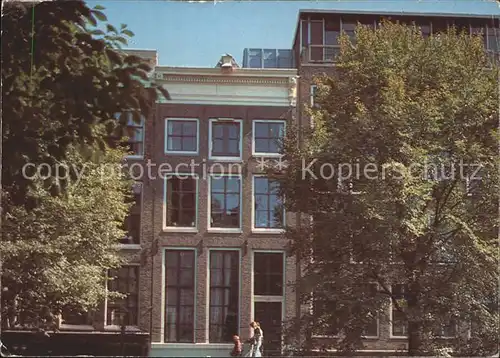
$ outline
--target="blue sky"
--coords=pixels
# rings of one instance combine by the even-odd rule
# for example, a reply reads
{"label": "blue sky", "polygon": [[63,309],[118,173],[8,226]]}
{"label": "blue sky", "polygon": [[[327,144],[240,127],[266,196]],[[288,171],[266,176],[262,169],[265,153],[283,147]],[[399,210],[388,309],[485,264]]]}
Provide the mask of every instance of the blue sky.
{"label": "blue sky", "polygon": [[92,7],[98,4],[102,5],[110,23],[114,25],[125,23],[136,34],[129,42],[129,48],[157,49],[160,65],[177,66],[214,67],[223,53],[231,53],[241,66],[243,48],[291,48],[299,9],[330,9],[396,11],[415,12],[452,13],[484,14],[500,16],[500,6],[491,0],[370,0],[360,1],[342,0],[320,1],[236,1],[195,3],[174,1],[141,0],[137,1],[123,0],[91,0],[86,3]]}

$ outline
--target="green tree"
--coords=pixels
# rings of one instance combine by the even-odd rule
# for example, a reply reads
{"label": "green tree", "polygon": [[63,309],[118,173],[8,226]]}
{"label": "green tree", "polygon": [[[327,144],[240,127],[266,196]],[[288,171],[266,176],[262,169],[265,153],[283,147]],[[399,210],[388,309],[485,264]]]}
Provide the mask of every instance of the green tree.
{"label": "green tree", "polygon": [[[319,108],[309,110],[315,124],[299,147],[295,133],[285,142],[285,156],[290,164],[282,180],[286,206],[289,211],[300,212],[312,219],[298,227],[286,229],[294,251],[307,263],[301,285],[304,292],[313,292],[304,299],[313,305],[313,313],[304,315],[301,324],[308,329],[310,335],[340,335],[331,345],[347,353],[363,347],[361,336],[373,317],[387,313],[390,302],[395,310],[393,324],[399,319],[406,323],[409,355],[433,354],[443,347],[451,347],[460,354],[481,355],[496,350],[498,342],[498,204],[498,69],[485,54],[481,40],[452,30],[426,38],[415,28],[385,22],[375,30],[359,26],[355,45],[343,35],[335,75],[317,78]],[[456,338],[443,341],[440,337],[443,327],[458,328]],[[404,294],[390,288],[398,284],[404,285]]]}
{"label": "green tree", "polygon": [[[73,178],[68,182],[64,191],[56,196],[48,195],[43,179],[34,178],[28,194],[37,200],[37,206],[28,210],[23,206],[13,206],[3,222],[2,258],[3,262],[3,286],[7,289],[2,296],[4,327],[33,327],[45,329],[55,328],[57,316],[64,310],[89,311],[103,300],[105,293],[105,273],[110,269],[118,267],[123,262],[115,247],[119,239],[125,237],[125,232],[120,228],[129,208],[124,199],[129,192],[131,183],[116,170],[126,152],[119,149],[110,149],[94,158],[82,155],[80,151],[70,146],[67,159],[58,164],[67,168],[66,173],[73,172]],[[5,193],[4,201],[9,201],[9,194]]]}
{"label": "green tree", "polygon": [[[91,10],[83,1],[65,2],[7,2],[2,9],[2,160],[2,325],[47,328],[53,326],[55,317],[65,308],[91,310],[105,295],[105,272],[110,268],[119,266],[121,260],[114,246],[123,235],[121,227],[128,206],[124,202],[130,184],[124,176],[103,177],[98,169],[103,165],[119,165],[127,153],[118,146],[127,134],[125,116],[115,119],[116,113],[132,112],[134,120],[138,122],[142,114],[149,121],[156,101],[161,95],[169,100],[168,92],[150,79],[150,66],[139,57],[127,55],[120,49],[133,34],[123,23],[119,29],[108,23],[100,5]],[[58,179],[53,175],[45,179],[28,177],[32,172],[24,170],[26,164],[35,166],[48,165],[54,175],[56,166],[60,168],[59,175],[65,177]]]}

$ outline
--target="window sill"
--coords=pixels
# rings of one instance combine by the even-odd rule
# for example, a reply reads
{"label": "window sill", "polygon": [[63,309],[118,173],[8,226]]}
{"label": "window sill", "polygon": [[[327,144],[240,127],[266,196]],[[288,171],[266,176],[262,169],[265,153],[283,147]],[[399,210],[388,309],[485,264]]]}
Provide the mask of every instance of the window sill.
{"label": "window sill", "polygon": [[90,325],[86,325],[70,324],[60,324],[59,329],[60,330],[67,330],[86,331],[92,331],[96,330],[94,326]]}
{"label": "window sill", "polygon": [[281,158],[285,155],[278,153],[260,153],[256,152],[258,153],[252,153],[252,156],[254,159],[259,158]]}
{"label": "window sill", "polygon": [[199,155],[199,151],[171,151],[165,150],[164,154],[172,155],[187,156],[195,156]]}
{"label": "window sill", "polygon": [[274,235],[286,233],[284,229],[264,228],[252,228],[251,232],[254,234],[272,234]]}
{"label": "window sill", "polygon": [[209,160],[211,161],[228,162],[239,162],[237,163],[243,162],[243,161],[242,157],[223,157],[213,156],[209,156]]}
{"label": "window sill", "polygon": [[208,228],[207,231],[209,233],[219,233],[236,234],[240,234],[242,233],[242,229],[238,228],[239,229],[223,228]]}
{"label": "window sill", "polygon": [[144,155],[128,155],[124,157],[126,158],[124,159],[133,159],[140,160],[144,159]]}
{"label": "window sill", "polygon": [[391,334],[389,338],[392,339],[404,339],[404,340],[408,339],[408,336],[395,336]]}
{"label": "window sill", "polygon": [[194,227],[164,227],[163,230],[163,232],[184,233],[199,233],[198,228]]}
{"label": "window sill", "polygon": [[116,245],[116,247],[121,250],[139,250],[141,249],[141,245],[139,244],[120,244]]}
{"label": "window sill", "polygon": [[[121,331],[121,326],[119,325],[106,325],[104,328],[105,331]],[[130,326],[128,324],[125,328],[125,331],[130,332],[138,332],[142,331],[136,326],[132,325]]]}

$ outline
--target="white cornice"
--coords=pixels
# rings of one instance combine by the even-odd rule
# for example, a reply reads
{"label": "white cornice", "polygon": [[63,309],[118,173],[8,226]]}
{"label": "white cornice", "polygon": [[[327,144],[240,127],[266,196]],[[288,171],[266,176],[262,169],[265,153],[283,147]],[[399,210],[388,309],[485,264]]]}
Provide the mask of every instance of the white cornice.
{"label": "white cornice", "polygon": [[241,68],[235,69],[231,74],[223,73],[220,68],[205,68],[183,67],[178,67],[156,66],[155,71],[156,73],[160,73],[164,76],[174,75],[183,76],[211,76],[228,78],[249,77],[262,77],[285,78],[292,77],[297,75],[297,69],[265,69]]}
{"label": "white cornice", "polygon": [[283,78],[269,77],[261,78],[263,77],[237,76],[217,76],[209,75],[211,76],[193,75],[174,75],[164,74],[156,72],[154,77],[158,80],[162,80],[168,83],[194,83],[227,84],[261,85],[289,86],[289,76]]}

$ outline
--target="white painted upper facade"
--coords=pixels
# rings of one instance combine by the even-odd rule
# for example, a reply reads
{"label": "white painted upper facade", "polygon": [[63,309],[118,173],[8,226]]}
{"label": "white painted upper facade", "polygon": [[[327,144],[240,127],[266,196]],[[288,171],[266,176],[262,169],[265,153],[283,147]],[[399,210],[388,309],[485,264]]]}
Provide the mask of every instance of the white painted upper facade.
{"label": "white painted upper facade", "polygon": [[163,85],[168,91],[171,97],[169,101],[160,101],[165,103],[180,104],[240,105],[273,106],[287,107],[296,105],[297,69],[270,69],[232,68],[200,68],[156,66],[154,76],[156,82]]}

